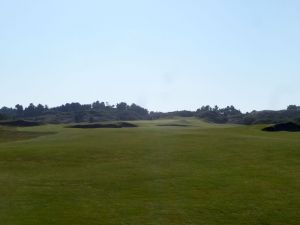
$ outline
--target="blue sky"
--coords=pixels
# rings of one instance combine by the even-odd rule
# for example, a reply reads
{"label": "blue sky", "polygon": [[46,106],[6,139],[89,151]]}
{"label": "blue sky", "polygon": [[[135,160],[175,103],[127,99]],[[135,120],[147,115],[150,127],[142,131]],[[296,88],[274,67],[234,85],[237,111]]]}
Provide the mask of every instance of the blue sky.
{"label": "blue sky", "polygon": [[209,0],[204,1],[198,0],[112,0],[108,1],[94,0],[77,1],[73,0],[9,0],[0,0],[0,93],[1,97],[0,105],[13,106],[18,103],[26,105],[32,102],[54,106],[73,101],[87,103],[97,100],[113,103],[124,101],[130,103],[134,102],[152,110],[166,111],[184,109],[196,109],[202,105],[234,105],[244,111],[266,109],[279,109],[291,104],[300,104],[300,1],[296,0]]}

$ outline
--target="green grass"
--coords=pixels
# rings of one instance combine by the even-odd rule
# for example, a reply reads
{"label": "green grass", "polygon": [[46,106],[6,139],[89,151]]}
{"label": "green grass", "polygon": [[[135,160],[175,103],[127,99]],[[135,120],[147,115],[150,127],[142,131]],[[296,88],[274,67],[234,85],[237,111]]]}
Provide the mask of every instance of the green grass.
{"label": "green grass", "polygon": [[[109,129],[72,129],[61,126],[48,126],[24,128],[18,130],[0,131],[0,225],[116,225],[120,224],[141,225],[211,225],[215,224],[236,225],[296,225],[300,223],[300,133],[273,133],[261,132],[261,126],[212,125],[195,119],[176,118],[171,120],[143,121],[136,122],[141,127],[135,128]],[[185,127],[169,126],[157,126],[172,124],[189,125]],[[19,138],[14,133],[21,132],[26,138]],[[36,135],[46,133],[50,135]]]}
{"label": "green grass", "polygon": [[33,132],[23,131],[19,131],[13,128],[6,128],[0,127],[0,143],[14,141],[18,141],[35,138],[41,136],[50,134],[52,133],[42,132]]}

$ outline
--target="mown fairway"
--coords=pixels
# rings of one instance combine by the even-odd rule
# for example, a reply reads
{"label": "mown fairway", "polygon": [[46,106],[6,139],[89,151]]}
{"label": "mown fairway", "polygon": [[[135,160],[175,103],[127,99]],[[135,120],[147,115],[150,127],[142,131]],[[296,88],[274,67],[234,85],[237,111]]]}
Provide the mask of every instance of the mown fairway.
{"label": "mown fairway", "polygon": [[[136,122],[141,127],[135,128],[109,129],[72,129],[59,126],[47,126],[17,129],[23,133],[16,133],[15,129],[0,130],[0,225],[117,225],[121,224],[140,225],[210,225],[215,224],[236,225],[300,225],[300,133],[268,133],[260,131],[260,127],[210,125],[194,119],[185,119]],[[174,124],[187,126],[156,126]],[[39,132],[48,132],[40,137]]]}

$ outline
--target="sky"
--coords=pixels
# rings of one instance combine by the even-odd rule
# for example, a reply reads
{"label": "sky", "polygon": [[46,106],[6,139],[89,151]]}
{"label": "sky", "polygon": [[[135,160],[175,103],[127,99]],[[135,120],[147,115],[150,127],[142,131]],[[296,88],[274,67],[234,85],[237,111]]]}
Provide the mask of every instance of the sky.
{"label": "sky", "polygon": [[17,104],[39,103],[55,106],[68,102],[90,103],[97,100],[114,104],[119,102],[136,103],[153,111],[194,110],[204,105],[235,106],[243,111],[270,109],[282,109],[291,104],[300,105],[300,1],[296,0],[128,0],[42,0],[0,0],[0,106],[12,107]]}

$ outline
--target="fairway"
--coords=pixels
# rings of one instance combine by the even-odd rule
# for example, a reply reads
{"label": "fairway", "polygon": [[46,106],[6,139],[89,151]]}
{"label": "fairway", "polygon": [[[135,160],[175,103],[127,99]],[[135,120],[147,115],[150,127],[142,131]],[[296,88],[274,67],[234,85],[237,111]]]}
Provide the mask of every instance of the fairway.
{"label": "fairway", "polygon": [[218,125],[206,123],[194,118],[176,118],[167,120],[133,121],[137,128],[122,128],[84,129],[66,128],[62,125],[49,125],[26,128],[1,128],[0,133],[0,224],[7,225],[216,225],[300,225],[300,133],[291,133],[285,132],[271,133],[260,131],[265,126]]}

